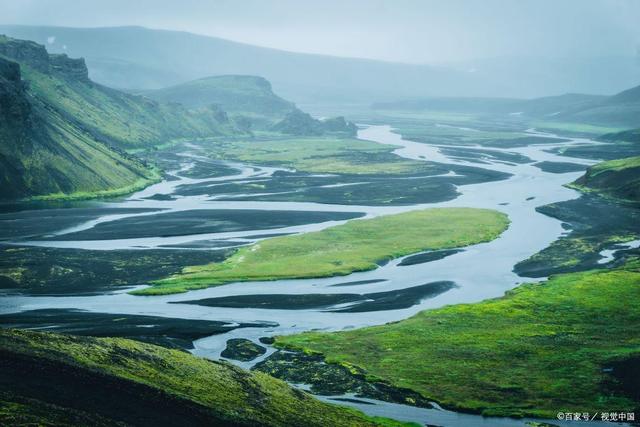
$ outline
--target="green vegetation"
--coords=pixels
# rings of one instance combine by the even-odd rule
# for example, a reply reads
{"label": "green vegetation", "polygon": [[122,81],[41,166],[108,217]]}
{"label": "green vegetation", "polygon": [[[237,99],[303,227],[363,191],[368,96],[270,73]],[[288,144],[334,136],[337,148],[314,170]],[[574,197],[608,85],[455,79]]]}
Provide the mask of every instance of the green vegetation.
{"label": "green vegetation", "polygon": [[303,172],[371,175],[376,174],[400,174],[427,173],[433,170],[432,166],[420,161],[415,161],[402,158],[392,153],[396,147],[363,140],[328,137],[293,138],[260,140],[224,141],[210,148],[212,157],[217,158],[233,159],[249,163],[254,163],[285,167]]}
{"label": "green vegetation", "polygon": [[243,119],[249,120],[253,127],[264,127],[284,118],[286,114],[295,109],[295,105],[276,95],[272,90],[271,84],[264,78],[255,76],[237,75],[225,75],[208,77],[165,88],[143,92],[146,96],[159,101],[180,103],[188,107],[206,107],[215,104],[228,113],[241,124]]}
{"label": "green vegetation", "polygon": [[82,59],[72,59],[64,55],[49,55],[43,46],[31,42],[0,37],[0,198],[19,198],[32,196],[63,200],[120,195],[137,190],[160,179],[160,172],[123,150],[127,148],[147,148],[180,137],[206,137],[239,133],[224,113],[216,109],[189,110],[176,105],[163,105],[142,97],[130,95],[98,85],[89,80],[87,69]]}
{"label": "green vegetation", "polygon": [[578,189],[585,192],[593,192],[618,199],[637,202],[640,201],[640,156],[633,157],[602,162],[590,167],[583,176],[574,182],[571,187]]}
{"label": "green vegetation", "polygon": [[247,372],[229,364],[202,359],[184,352],[119,338],[91,338],[4,329],[0,331],[0,358],[3,368],[0,372],[0,421],[3,425],[34,424],[81,425],[219,425],[242,426],[256,425],[275,426],[301,425],[310,426],[347,426],[402,425],[391,420],[367,417],[358,411],[320,402],[311,396],[265,374]]}
{"label": "green vegetation", "polygon": [[354,137],[357,133],[357,127],[354,123],[348,122],[342,116],[321,120],[313,118],[310,114],[302,112],[301,110],[295,109],[287,114],[282,120],[272,126],[270,130],[290,135],[305,136],[331,135],[345,137]]}
{"label": "green vegetation", "polygon": [[159,179],[159,173],[139,160],[108,147],[67,117],[64,113],[52,107],[47,101],[40,98],[23,84],[19,64],[0,58],[0,199],[47,195],[61,193],[66,197],[82,197],[98,192],[120,193],[142,187]]}
{"label": "green vegetation", "polygon": [[223,262],[185,268],[182,273],[154,282],[153,286],[132,293],[140,295],[152,295],[184,292],[188,290],[220,285],[228,282],[323,277],[349,274],[353,272],[375,269],[380,262],[421,251],[460,247],[493,240],[508,227],[507,215],[492,210],[465,208],[443,208],[416,211],[364,220],[351,220],[345,224],[310,233],[268,239],[240,249]]}
{"label": "green vegetation", "polygon": [[580,135],[595,136],[613,132],[618,132],[624,128],[618,127],[604,126],[585,123],[574,122],[556,121],[545,120],[543,121],[536,121],[531,123],[536,129],[554,132],[555,131],[576,135]]}
{"label": "green vegetation", "polygon": [[383,380],[397,387],[409,388],[448,407],[490,415],[554,417],[557,412],[631,411],[638,407],[637,376],[631,368],[640,356],[640,307],[635,303],[640,297],[640,263],[636,260],[617,270],[585,272],[554,276],[547,282],[522,285],[500,298],[473,304],[456,305],[422,312],[406,320],[386,325],[336,333],[309,332],[298,335],[276,337],[276,345],[289,349],[324,355],[327,361],[353,367],[378,380]]}

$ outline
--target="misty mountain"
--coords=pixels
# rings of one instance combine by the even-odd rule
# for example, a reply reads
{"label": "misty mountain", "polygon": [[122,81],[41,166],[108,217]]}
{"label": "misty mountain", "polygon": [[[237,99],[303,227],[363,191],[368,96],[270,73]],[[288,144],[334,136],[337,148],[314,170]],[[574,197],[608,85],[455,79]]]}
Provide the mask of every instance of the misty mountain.
{"label": "misty mountain", "polygon": [[380,110],[437,111],[467,112],[485,114],[516,114],[526,118],[582,123],[625,128],[634,128],[640,126],[640,85],[611,96],[593,95],[575,93],[530,99],[500,98],[460,98],[452,97],[414,98],[389,102],[380,102],[372,104],[372,108]]}
{"label": "misty mountain", "polygon": [[505,59],[443,66],[417,65],[289,52],[255,46],[183,32],[145,29],[140,27],[74,28],[0,25],[0,32],[46,44],[49,51],[85,57],[93,80],[109,86],[130,89],[156,89],[214,75],[241,74],[262,76],[272,82],[275,91],[285,98],[298,103],[366,103],[396,99],[403,97],[434,96],[533,97],[567,92],[612,93],[638,83],[638,68],[632,57],[603,59],[597,58],[581,60],[566,59],[559,65],[557,61],[533,59],[515,61],[515,66]]}

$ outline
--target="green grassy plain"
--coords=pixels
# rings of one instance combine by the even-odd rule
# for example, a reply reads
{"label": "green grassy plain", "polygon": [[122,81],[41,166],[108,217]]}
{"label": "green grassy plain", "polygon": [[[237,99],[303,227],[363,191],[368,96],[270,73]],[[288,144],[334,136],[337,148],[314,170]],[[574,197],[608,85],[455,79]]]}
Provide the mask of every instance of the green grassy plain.
{"label": "green grassy plain", "polygon": [[227,141],[216,144],[211,153],[213,157],[225,159],[232,159],[250,163],[264,164],[291,168],[302,172],[317,173],[360,174],[364,175],[381,174],[385,175],[423,173],[429,173],[433,168],[424,162],[405,159],[391,153],[398,147],[350,138],[320,137],[298,137],[280,139]]}
{"label": "green grassy plain", "polygon": [[506,293],[504,297],[473,304],[461,304],[422,312],[406,320],[375,327],[335,333],[309,333],[277,337],[276,345],[284,348],[323,354],[328,362],[358,367],[374,378],[382,379],[395,386],[409,388],[448,407],[490,415],[554,417],[557,412],[632,411],[639,403],[606,385],[608,378],[603,369],[613,363],[635,360],[640,356],[640,307],[636,302],[640,296],[640,262],[635,261],[620,269],[607,271],[592,271],[554,276],[547,282],[523,285]]}
{"label": "green grassy plain", "polygon": [[624,130],[624,128],[618,127],[610,127],[584,123],[555,121],[535,121],[530,124],[538,130],[558,131],[559,133],[566,132],[572,134],[597,136],[609,133],[618,132]]}
{"label": "green grassy plain", "polygon": [[229,364],[196,357],[188,353],[121,338],[88,338],[38,332],[0,329],[0,358],[4,368],[0,374],[0,425],[162,425],[219,425],[242,426],[254,425],[277,426],[297,425],[320,426],[398,426],[403,424],[392,420],[368,417],[356,410],[324,403],[265,374],[248,372]]}
{"label": "green grassy plain", "polygon": [[341,225],[316,232],[267,239],[240,249],[223,262],[185,268],[182,273],[154,282],[153,286],[132,292],[138,295],[153,295],[183,292],[188,290],[220,285],[230,282],[325,277],[349,274],[355,272],[375,269],[380,262],[421,251],[461,247],[494,239],[507,228],[509,222],[506,215],[493,210],[465,208],[440,208],[415,211],[364,220],[353,220]]}

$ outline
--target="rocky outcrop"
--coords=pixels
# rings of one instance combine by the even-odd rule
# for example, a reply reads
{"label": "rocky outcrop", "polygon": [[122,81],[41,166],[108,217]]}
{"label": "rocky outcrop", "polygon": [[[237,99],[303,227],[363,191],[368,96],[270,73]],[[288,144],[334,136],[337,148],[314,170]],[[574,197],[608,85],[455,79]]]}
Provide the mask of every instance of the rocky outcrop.
{"label": "rocky outcrop", "polygon": [[34,42],[25,40],[19,40],[0,35],[0,55],[27,65],[36,70],[46,74],[55,73],[60,76],[83,81],[89,83],[88,70],[83,58],[70,58],[65,54],[49,54],[45,47]]}
{"label": "rocky outcrop", "polygon": [[49,55],[43,46],[31,41],[12,39],[0,34],[0,54],[10,59],[26,64],[35,69],[44,73],[48,73],[50,69],[50,62]]}
{"label": "rocky outcrop", "polygon": [[287,134],[299,136],[318,136],[328,134],[336,134],[342,136],[354,136],[357,132],[357,127],[353,123],[346,121],[344,117],[338,117],[322,120],[318,120],[314,118],[309,114],[297,109],[295,109],[286,115],[284,119],[273,126],[271,130]]}
{"label": "rocky outcrop", "polygon": [[51,70],[63,76],[78,80],[85,82],[89,82],[88,70],[84,58],[70,58],[65,54],[53,54],[49,55]]}

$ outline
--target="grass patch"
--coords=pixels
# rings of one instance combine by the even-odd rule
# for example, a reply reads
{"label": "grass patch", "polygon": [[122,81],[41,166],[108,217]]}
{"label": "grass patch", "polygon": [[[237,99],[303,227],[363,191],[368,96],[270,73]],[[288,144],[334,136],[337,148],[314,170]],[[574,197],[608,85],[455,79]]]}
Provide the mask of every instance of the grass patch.
{"label": "grass patch", "polygon": [[268,239],[240,249],[223,262],[185,268],[182,273],[154,282],[152,287],[132,292],[139,295],[169,294],[224,284],[229,282],[323,277],[349,274],[353,272],[375,269],[380,262],[421,251],[461,247],[494,239],[507,228],[509,220],[505,215],[493,210],[465,208],[441,208],[416,211],[364,220],[355,220],[317,232]]}
{"label": "grass patch", "polygon": [[250,163],[265,164],[285,167],[311,173],[362,174],[380,174],[385,175],[423,173],[432,171],[432,167],[424,162],[405,159],[391,153],[396,147],[369,141],[347,138],[323,137],[300,137],[295,138],[260,140],[230,141],[218,143],[212,149],[212,158],[231,159]]}
{"label": "grass patch", "polygon": [[602,370],[615,360],[626,360],[640,355],[640,306],[635,303],[640,297],[640,263],[636,262],[621,270],[593,271],[554,276],[548,282],[523,285],[509,292],[503,297],[474,304],[463,304],[422,312],[406,320],[386,325],[336,333],[310,333],[277,337],[276,345],[290,349],[322,353],[329,362],[351,364],[398,387],[409,388],[448,407],[490,415],[554,417],[557,412],[632,411],[639,404],[611,386],[610,376]]}

